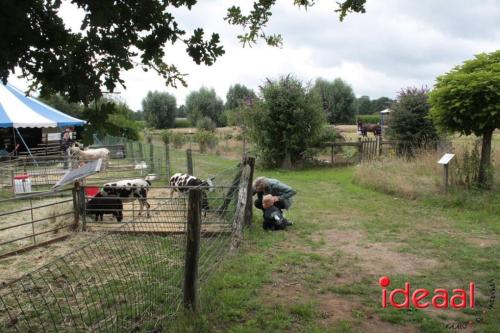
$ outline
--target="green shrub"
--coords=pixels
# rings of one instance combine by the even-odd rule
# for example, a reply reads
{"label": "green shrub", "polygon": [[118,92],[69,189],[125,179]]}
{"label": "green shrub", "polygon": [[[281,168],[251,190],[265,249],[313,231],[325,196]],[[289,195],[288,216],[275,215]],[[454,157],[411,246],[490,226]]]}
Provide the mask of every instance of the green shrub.
{"label": "green shrub", "polygon": [[379,115],[373,114],[371,115],[359,115],[357,116],[357,120],[361,121],[364,125],[365,123],[372,124],[377,124],[380,122],[381,118],[381,116]]}
{"label": "green shrub", "polygon": [[413,158],[418,150],[435,148],[439,137],[433,124],[429,117],[430,106],[428,100],[428,89],[424,88],[419,88],[409,87],[400,91],[396,101],[392,105],[391,119],[387,134],[393,139],[398,141],[397,148],[398,155],[404,155]]}
{"label": "green shrub", "polygon": [[170,143],[172,135],[172,132],[168,130],[166,130],[161,132],[161,139],[163,143],[168,144]]}
{"label": "green shrub", "polygon": [[276,80],[269,80],[261,90],[263,99],[257,102],[252,110],[247,113],[250,135],[265,167],[280,167],[288,168],[299,163],[304,159],[307,149],[313,146],[321,135],[326,124],[325,113],[322,108],[321,101],[318,95],[300,81],[289,75]]}
{"label": "green shrub", "polygon": [[186,142],[186,138],[184,134],[179,132],[172,132],[170,139],[174,147],[174,148],[178,149],[182,148],[183,144]]}
{"label": "green shrub", "polygon": [[478,140],[474,142],[473,148],[469,150],[469,146],[464,148],[463,152],[456,154],[454,158],[451,163],[450,174],[450,179],[452,184],[456,186],[465,187],[467,190],[477,185],[479,165],[480,163],[480,146],[481,142]]}
{"label": "green shrub", "polygon": [[204,117],[198,120],[196,126],[198,130],[202,130],[206,131],[215,132],[216,128],[216,124],[215,123],[211,118],[207,117]]}
{"label": "green shrub", "polygon": [[198,130],[194,135],[193,140],[198,143],[200,151],[200,153],[205,153],[207,149],[208,148],[212,149],[216,147],[218,143],[218,139],[216,135],[212,132],[204,130]]}
{"label": "green shrub", "polygon": [[192,126],[191,122],[186,118],[176,118],[175,121],[175,128],[188,128]]}

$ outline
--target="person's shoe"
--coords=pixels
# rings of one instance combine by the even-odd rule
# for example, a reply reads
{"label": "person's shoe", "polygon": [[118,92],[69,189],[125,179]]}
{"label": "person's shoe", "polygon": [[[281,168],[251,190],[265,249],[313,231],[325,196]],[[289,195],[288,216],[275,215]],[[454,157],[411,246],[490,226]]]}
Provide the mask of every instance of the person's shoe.
{"label": "person's shoe", "polygon": [[288,220],[286,220],[285,223],[286,226],[290,226],[293,225],[293,222]]}

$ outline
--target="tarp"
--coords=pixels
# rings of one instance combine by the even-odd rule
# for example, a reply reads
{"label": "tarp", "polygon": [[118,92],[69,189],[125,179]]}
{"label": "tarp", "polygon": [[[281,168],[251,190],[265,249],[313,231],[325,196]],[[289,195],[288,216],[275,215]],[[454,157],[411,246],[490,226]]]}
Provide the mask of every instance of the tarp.
{"label": "tarp", "polygon": [[77,126],[85,125],[85,121],[69,116],[41,102],[34,98],[26,96],[25,93],[9,84],[5,85],[0,83],[0,128],[7,128],[11,127],[18,128],[34,127],[39,128]]}

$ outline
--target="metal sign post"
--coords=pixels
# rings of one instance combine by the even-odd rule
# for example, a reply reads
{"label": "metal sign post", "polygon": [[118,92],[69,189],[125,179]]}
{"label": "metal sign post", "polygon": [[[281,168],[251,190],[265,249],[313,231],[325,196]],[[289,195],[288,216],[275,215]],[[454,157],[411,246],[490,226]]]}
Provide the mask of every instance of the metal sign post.
{"label": "metal sign post", "polygon": [[437,163],[440,164],[442,164],[444,168],[443,179],[444,177],[444,190],[446,194],[448,191],[448,184],[449,172],[448,168],[449,166],[449,162],[454,158],[455,154],[445,153]]}

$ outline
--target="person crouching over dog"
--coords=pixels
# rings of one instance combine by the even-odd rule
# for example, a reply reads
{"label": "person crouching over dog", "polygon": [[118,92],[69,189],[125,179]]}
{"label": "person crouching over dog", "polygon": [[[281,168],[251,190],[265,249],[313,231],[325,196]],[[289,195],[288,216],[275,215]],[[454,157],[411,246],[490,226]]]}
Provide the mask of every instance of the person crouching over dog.
{"label": "person crouching over dog", "polygon": [[[254,181],[253,186],[254,194],[257,194],[257,198],[255,201],[255,207],[262,210],[264,214],[264,220],[266,216],[266,211],[273,207],[279,208],[280,216],[283,209],[288,209],[292,206],[293,198],[297,192],[289,186],[275,179],[263,177],[259,177]],[[270,195],[267,200],[267,204],[271,203],[270,207],[264,207],[263,202],[264,195]],[[287,225],[291,225],[293,222],[285,220]],[[272,213],[276,209],[272,209],[272,211],[268,213],[268,215]]]}

